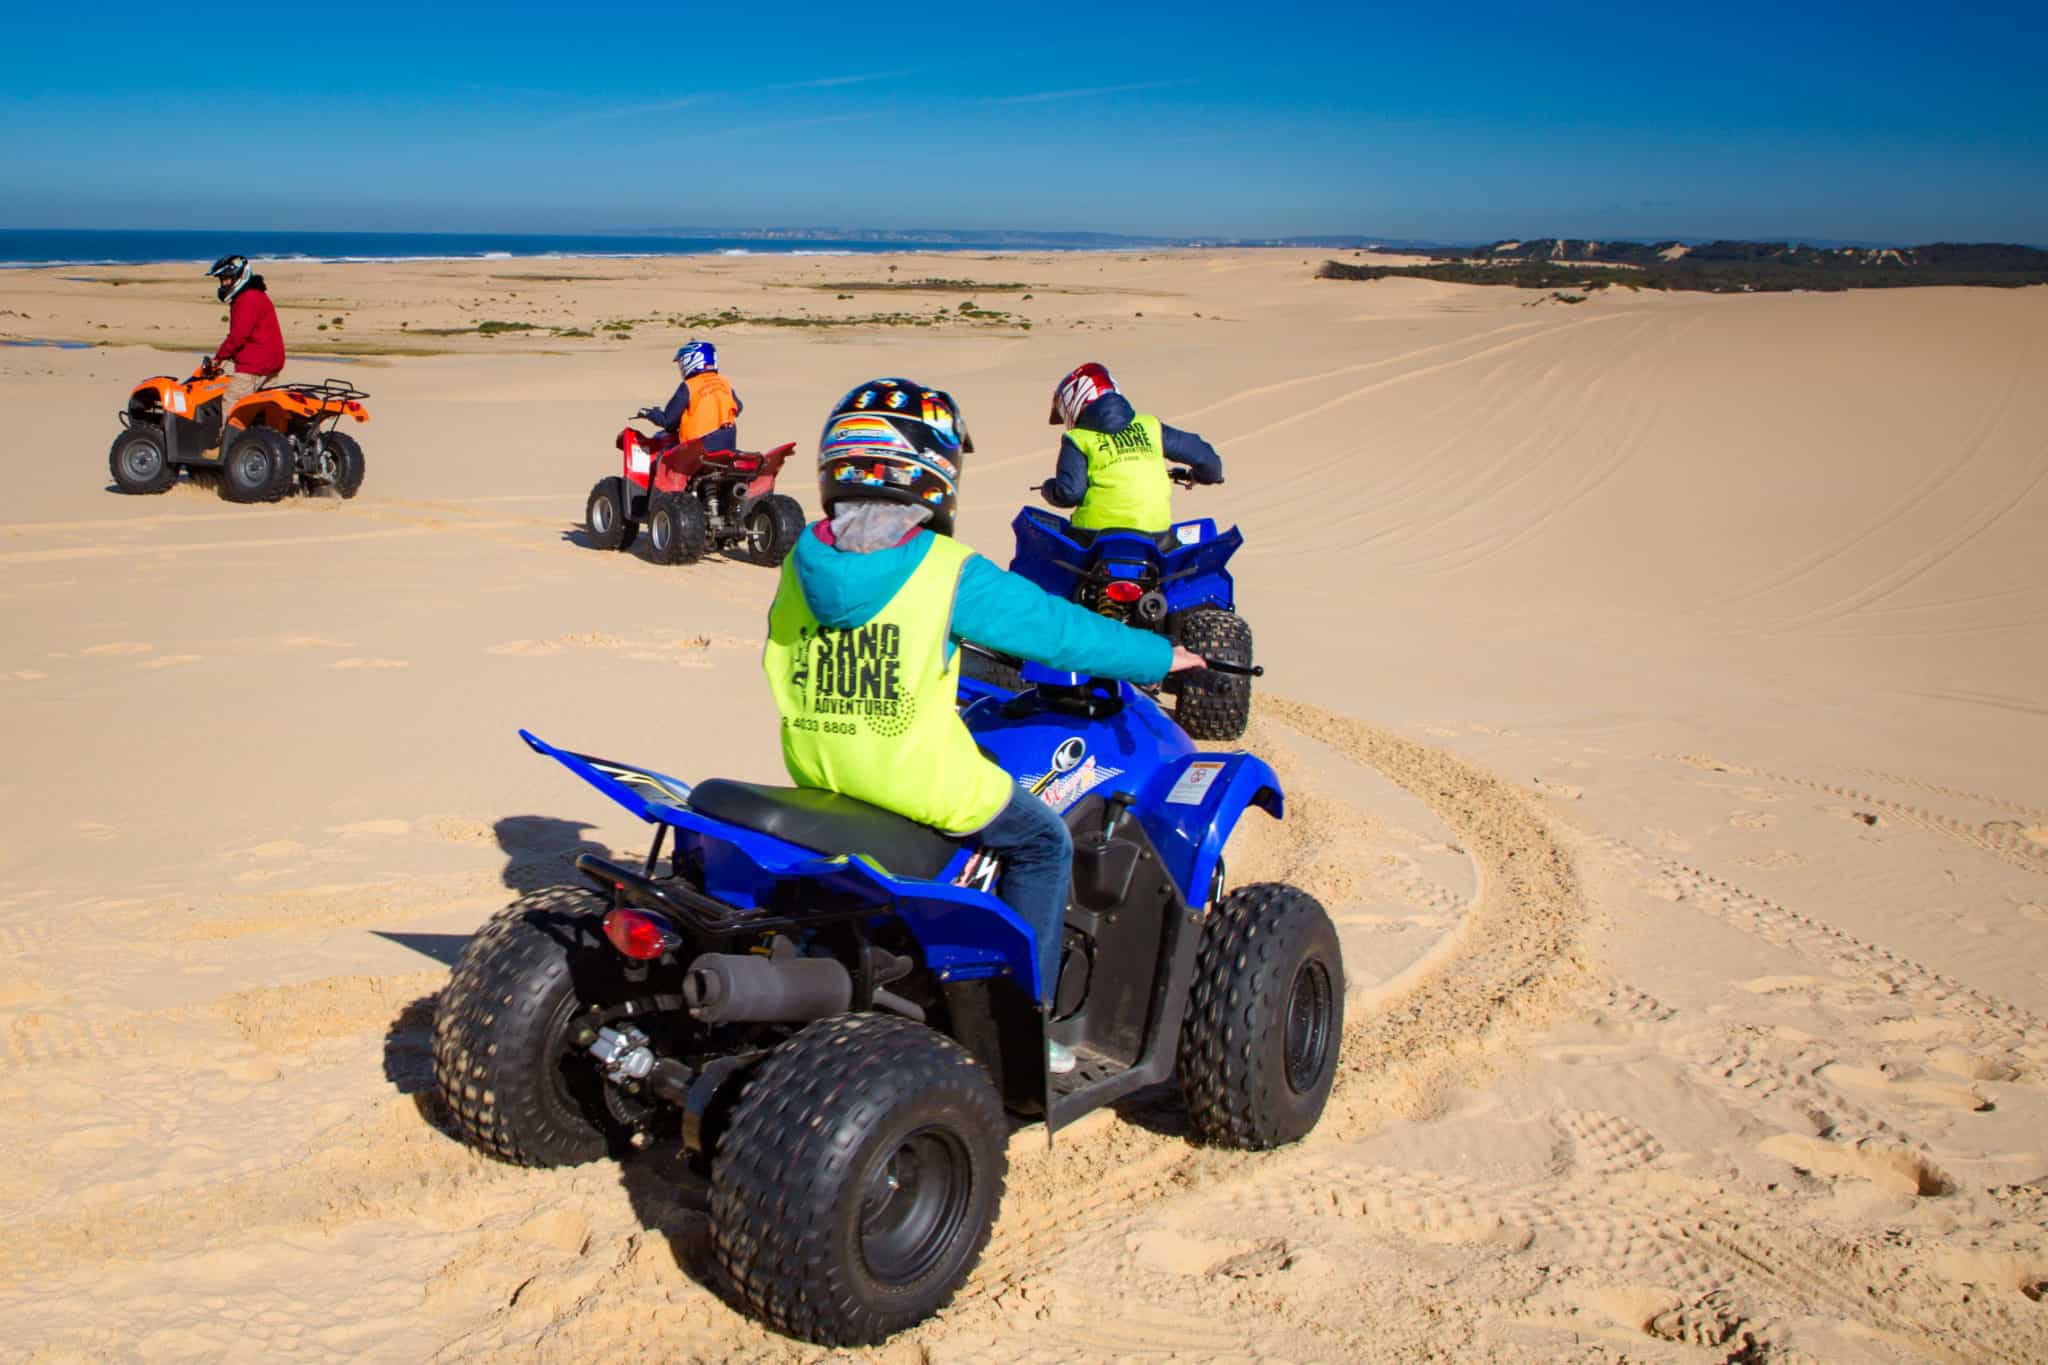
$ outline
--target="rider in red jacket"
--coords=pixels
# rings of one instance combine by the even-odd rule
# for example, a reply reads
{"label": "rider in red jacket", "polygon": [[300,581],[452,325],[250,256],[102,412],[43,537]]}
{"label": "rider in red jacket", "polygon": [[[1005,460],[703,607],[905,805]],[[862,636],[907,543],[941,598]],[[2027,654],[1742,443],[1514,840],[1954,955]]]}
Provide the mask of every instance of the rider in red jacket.
{"label": "rider in red jacket", "polygon": [[224,437],[235,405],[246,395],[271,382],[283,368],[286,358],[279,321],[262,276],[253,274],[246,257],[232,255],[221,258],[207,273],[219,279],[218,298],[230,305],[230,330],[213,358],[220,363],[232,362],[235,372],[221,398]]}

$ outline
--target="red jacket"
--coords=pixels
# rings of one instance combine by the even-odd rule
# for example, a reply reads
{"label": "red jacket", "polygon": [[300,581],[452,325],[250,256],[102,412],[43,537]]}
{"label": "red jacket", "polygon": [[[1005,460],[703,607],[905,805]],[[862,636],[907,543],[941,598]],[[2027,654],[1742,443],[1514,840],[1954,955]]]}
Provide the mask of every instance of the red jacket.
{"label": "red jacket", "polygon": [[251,281],[232,301],[229,333],[214,357],[218,360],[232,360],[240,372],[267,375],[282,371],[286,359],[280,326],[275,308],[259,278]]}

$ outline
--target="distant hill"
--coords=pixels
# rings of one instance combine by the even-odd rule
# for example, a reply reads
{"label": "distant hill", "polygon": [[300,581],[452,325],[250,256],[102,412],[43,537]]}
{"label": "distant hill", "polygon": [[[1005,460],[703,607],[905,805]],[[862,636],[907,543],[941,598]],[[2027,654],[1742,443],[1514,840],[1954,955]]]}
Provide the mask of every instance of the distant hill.
{"label": "distant hill", "polygon": [[1439,248],[1428,251],[1433,264],[1401,267],[1327,262],[1318,276],[1333,279],[1373,279],[1406,276],[1462,283],[1511,285],[1544,289],[1595,289],[1613,286],[1717,292],[1738,292],[1944,285],[2011,287],[2048,283],[2048,251],[2020,245],[1940,243],[1909,247],[1823,247],[1779,242],[1715,241],[1705,243],[1601,241],[1578,239],[1504,240],[1476,248]]}
{"label": "distant hill", "polygon": [[792,240],[1051,249],[1162,249],[1178,247],[1269,247],[1331,249],[1408,249],[1422,244],[1396,239],[1356,234],[1269,237],[1147,236],[1100,232],[1009,229],[881,229],[828,226],[732,228],[728,227],[674,226],[632,229],[619,234],[631,236],[776,241]]}

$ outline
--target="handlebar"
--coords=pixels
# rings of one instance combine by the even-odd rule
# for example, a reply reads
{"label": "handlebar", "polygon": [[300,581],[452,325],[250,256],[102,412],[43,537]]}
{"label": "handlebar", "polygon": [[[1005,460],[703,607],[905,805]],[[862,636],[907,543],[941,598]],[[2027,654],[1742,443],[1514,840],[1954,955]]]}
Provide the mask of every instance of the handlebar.
{"label": "handlebar", "polygon": [[[1204,668],[1210,671],[1245,677],[1263,677],[1265,673],[1263,666],[1241,664],[1198,656],[1202,658]],[[1020,668],[1028,661],[1020,657],[1006,654],[962,639],[959,643],[961,649],[1013,668]]]}
{"label": "handlebar", "polygon": [[1265,671],[1261,665],[1244,665],[1212,659],[1203,656],[1204,667],[1208,670],[1232,675],[1250,677],[1263,677]]}

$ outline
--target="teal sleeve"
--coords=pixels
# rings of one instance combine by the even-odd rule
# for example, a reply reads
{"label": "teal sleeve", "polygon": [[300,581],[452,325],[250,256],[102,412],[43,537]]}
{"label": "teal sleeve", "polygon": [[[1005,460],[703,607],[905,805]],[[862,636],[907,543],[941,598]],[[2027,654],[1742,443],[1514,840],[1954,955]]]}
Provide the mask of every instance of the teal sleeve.
{"label": "teal sleeve", "polygon": [[961,573],[954,606],[951,635],[995,651],[1042,663],[1051,668],[1140,683],[1161,682],[1172,664],[1172,646],[1163,636],[1123,625],[1059,598],[977,555],[968,560]]}

